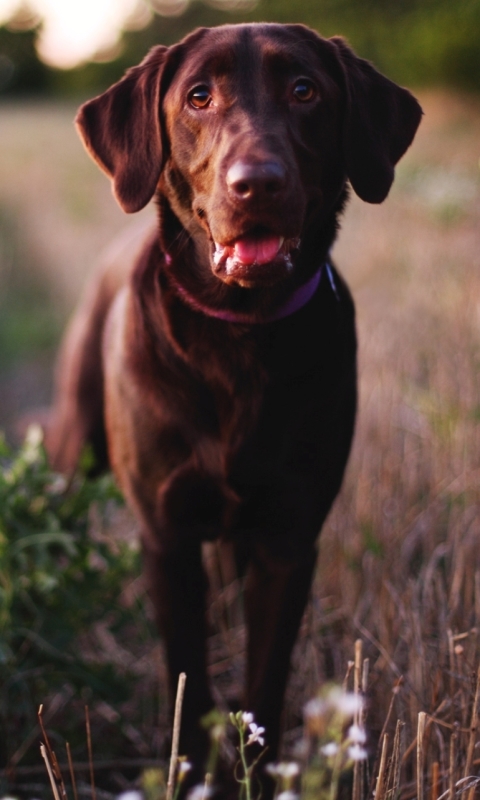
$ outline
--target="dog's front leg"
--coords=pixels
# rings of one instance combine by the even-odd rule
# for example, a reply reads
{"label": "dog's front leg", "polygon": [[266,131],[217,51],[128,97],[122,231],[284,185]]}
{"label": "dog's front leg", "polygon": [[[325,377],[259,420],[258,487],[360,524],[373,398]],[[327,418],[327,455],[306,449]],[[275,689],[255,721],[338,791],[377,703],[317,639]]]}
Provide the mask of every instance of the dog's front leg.
{"label": "dog's front leg", "polygon": [[[143,516],[145,523],[143,542],[145,570],[149,592],[154,606],[157,624],[165,645],[168,671],[170,701],[174,700],[179,674],[185,672],[187,677],[182,717],[180,752],[195,764],[195,780],[203,780],[210,739],[201,724],[201,718],[214,707],[209,685],[206,660],[206,598],[208,583],[202,562],[201,542],[207,538],[216,538],[221,530],[222,521],[229,508],[230,498],[226,496],[221,480],[199,468],[196,458],[192,457],[176,467],[154,492],[153,485],[143,503]],[[137,502],[141,493],[137,491]]]}
{"label": "dog's front leg", "polygon": [[188,543],[182,542],[166,547],[152,548],[147,541],[144,545],[144,568],[149,592],[154,608],[158,628],[164,640],[169,678],[169,698],[173,705],[179,674],[185,672],[187,676],[183,706],[180,745],[180,754],[185,755],[193,762],[197,780],[203,779],[203,771],[208,752],[208,737],[200,724],[200,719],[214,706],[207,680],[205,602],[207,584],[202,565],[200,543]]}
{"label": "dog's front leg", "polygon": [[248,632],[246,709],[254,713],[256,722],[265,727],[267,748],[266,760],[271,761],[277,757],[280,735],[281,715],[285,690],[289,672],[291,654],[309,594],[317,553],[314,547],[300,557],[289,560],[277,557],[265,546],[257,545],[246,576],[245,593],[245,607]]}

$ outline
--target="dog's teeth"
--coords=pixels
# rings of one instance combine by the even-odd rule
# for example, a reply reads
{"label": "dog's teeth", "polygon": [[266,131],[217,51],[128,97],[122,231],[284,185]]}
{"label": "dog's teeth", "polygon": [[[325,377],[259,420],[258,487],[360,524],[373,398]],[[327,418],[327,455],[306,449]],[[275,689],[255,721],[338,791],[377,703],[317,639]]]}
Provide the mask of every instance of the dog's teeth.
{"label": "dog's teeth", "polygon": [[220,263],[225,253],[226,247],[219,244],[215,242],[215,251],[213,255],[213,262],[217,267]]}
{"label": "dog's teeth", "polygon": [[235,259],[231,257],[228,257],[225,263],[225,271],[227,275],[229,275],[234,271],[236,264]]}

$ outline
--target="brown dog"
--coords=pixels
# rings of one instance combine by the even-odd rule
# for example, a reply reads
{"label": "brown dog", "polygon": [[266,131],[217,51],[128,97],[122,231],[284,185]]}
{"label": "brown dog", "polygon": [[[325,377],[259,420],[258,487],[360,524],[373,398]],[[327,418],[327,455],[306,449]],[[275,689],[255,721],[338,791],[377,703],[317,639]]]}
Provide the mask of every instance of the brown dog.
{"label": "brown dog", "polygon": [[166,645],[171,693],[182,670],[188,674],[180,748],[201,767],[207,745],[198,721],[213,705],[205,664],[205,580],[201,558],[201,541],[222,537],[233,542],[244,577],[248,641],[246,694],[241,703],[266,730],[269,760],[278,754],[281,709],[291,654],[315,569],[317,535],[339,490],[352,439],[356,401],[356,349],[353,302],[345,285],[330,263],[329,254],[347,196],[347,180],[362,199],[377,204],[386,198],[394,177],[394,166],[411,143],[422,114],[416,99],[357,57],[340,38],[326,40],[301,25],[254,24],[197,30],[172,48],[157,46],[117,84],[81,108],[76,122],[90,154],[112,179],[117,200],[126,212],[139,211],[155,194],[158,207],[158,226],[129,272],[108,270],[101,275],[74,321],[64,349],[49,447],[55,467],[72,470],[84,442],[91,441],[102,465],[107,455],[126,497],[142,523],[146,572],[160,630]]}

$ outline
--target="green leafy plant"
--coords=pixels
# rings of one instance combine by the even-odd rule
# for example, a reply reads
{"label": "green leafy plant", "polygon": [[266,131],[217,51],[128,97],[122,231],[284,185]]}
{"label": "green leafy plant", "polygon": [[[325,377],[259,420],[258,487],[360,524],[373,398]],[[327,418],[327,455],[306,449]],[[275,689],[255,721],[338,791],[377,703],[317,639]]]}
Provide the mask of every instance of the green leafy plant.
{"label": "green leafy plant", "polygon": [[112,636],[135,621],[135,611],[118,601],[128,577],[139,571],[138,551],[128,543],[115,541],[105,535],[104,526],[110,512],[120,504],[121,499],[110,475],[91,480],[80,473],[70,483],[50,470],[41,441],[41,430],[33,425],[19,453],[13,453],[1,439],[0,449],[0,726],[5,733],[0,740],[0,761],[4,764],[19,761],[18,748],[22,748],[35,726],[38,704],[69,687],[70,695],[87,690],[88,698],[98,697],[105,701],[124,699],[129,691],[129,681],[105,659],[96,658],[85,642],[85,637],[100,620]]}

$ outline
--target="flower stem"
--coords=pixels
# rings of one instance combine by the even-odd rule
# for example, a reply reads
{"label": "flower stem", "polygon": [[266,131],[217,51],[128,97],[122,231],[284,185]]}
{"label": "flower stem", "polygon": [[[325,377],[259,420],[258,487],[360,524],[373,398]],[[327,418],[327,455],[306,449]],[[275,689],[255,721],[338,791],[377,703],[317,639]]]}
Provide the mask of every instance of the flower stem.
{"label": "flower stem", "polygon": [[244,733],[242,732],[240,736],[240,756],[244,772],[244,777],[242,781],[245,787],[246,800],[251,800],[251,791],[249,770],[245,755]]}

